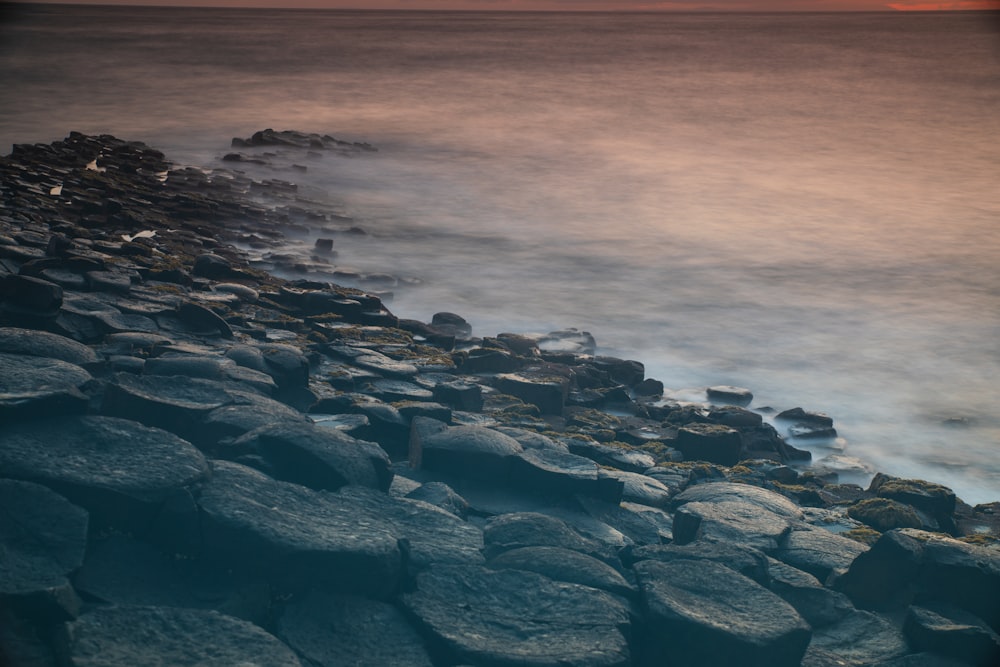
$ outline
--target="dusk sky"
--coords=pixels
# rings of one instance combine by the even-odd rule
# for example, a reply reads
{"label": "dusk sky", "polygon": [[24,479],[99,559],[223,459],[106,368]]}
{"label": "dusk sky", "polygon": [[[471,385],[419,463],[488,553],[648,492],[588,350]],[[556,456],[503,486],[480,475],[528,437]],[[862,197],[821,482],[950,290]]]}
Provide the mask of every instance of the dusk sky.
{"label": "dusk sky", "polygon": [[838,11],[919,10],[953,10],[1000,9],[1000,0],[289,0],[285,1],[267,0],[43,0],[49,3],[66,4],[91,4],[155,6],[160,5],[214,7],[326,8],[335,9],[460,10],[528,10],[543,11],[560,10],[629,11],[645,10],[774,11]]}

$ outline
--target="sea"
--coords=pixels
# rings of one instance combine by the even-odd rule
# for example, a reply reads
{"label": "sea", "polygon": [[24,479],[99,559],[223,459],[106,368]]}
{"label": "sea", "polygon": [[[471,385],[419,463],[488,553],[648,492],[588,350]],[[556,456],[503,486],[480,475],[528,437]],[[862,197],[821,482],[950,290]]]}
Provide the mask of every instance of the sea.
{"label": "sea", "polygon": [[181,164],[215,169],[235,138],[268,128],[320,133],[375,146],[377,151],[310,161],[306,170],[270,175],[293,181],[369,234],[337,236],[335,264],[346,272],[387,272],[400,278],[389,306],[396,315],[428,321],[439,310],[459,313],[483,336],[575,328],[595,336],[599,353],[638,360],[678,400],[704,400],[705,386],[736,385],[754,391],[753,409],[801,407],[833,416],[837,439],[792,441],[813,453],[814,465],[839,471],[844,481],[866,484],[875,470],[948,484],[969,504],[1000,500],[1000,28],[997,13],[555,13],[322,11],[7,5],[0,28],[0,153],[15,143],[55,142],[73,130],[145,141]]}

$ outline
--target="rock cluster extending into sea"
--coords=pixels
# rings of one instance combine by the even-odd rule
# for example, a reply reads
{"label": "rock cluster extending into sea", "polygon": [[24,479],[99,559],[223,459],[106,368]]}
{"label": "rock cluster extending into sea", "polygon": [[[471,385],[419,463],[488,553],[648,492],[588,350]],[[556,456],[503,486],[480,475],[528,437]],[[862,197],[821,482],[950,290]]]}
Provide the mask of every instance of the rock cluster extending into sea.
{"label": "rock cluster extending into sea", "polygon": [[[75,133],[50,145],[16,145],[0,166],[0,664],[14,667],[174,665],[458,665],[555,667],[871,665],[901,667],[1000,664],[1000,503],[969,507],[942,485],[878,474],[867,490],[808,467],[809,454],[789,444],[752,405],[749,390],[709,387],[701,404],[668,400],[640,362],[597,355],[593,337],[579,330],[475,338],[462,316],[442,311],[427,322],[399,319],[384,305],[390,295],[313,280],[282,280],[261,267],[334,267],[338,235],[365,232],[303,197],[289,179],[251,179],[240,164],[375,150],[325,136],[265,131],[239,141],[214,171],[173,166],[162,153],[141,143]],[[792,406],[772,417],[801,436],[829,434],[830,417]],[[308,257],[281,256],[282,229],[314,237]]]}

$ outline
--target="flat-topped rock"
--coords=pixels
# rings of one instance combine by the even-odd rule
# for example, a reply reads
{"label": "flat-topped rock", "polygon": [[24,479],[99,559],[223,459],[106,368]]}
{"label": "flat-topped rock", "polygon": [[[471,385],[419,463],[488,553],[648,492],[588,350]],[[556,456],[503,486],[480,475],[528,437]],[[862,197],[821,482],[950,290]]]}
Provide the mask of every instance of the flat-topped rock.
{"label": "flat-topped rock", "polygon": [[694,666],[741,665],[764,667],[797,667],[810,642],[811,628],[788,603],[753,581],[718,563],[702,560],[669,562],[643,561],[635,565],[648,627],[645,637],[644,659],[649,664],[681,664]]}
{"label": "flat-topped rock", "polygon": [[537,546],[539,547],[524,547],[503,552],[486,563],[492,569],[512,569],[536,572],[554,580],[579,584],[629,598],[635,594],[635,590],[619,572],[602,561],[580,552],[558,547]]}
{"label": "flat-topped rock", "polygon": [[631,663],[627,638],[631,622],[626,606],[610,594],[580,585],[554,581],[536,573],[517,570],[494,570],[473,566],[437,566],[417,576],[415,592],[402,595],[402,605],[440,652],[438,659],[448,664],[464,663],[495,667],[559,667],[568,664],[580,667],[625,667]]}
{"label": "flat-topped rock", "polygon": [[429,470],[457,474],[468,477],[506,483],[510,475],[511,459],[522,453],[523,449],[515,439],[494,430],[475,426],[455,426],[424,436],[415,430],[411,437],[411,462],[415,445],[419,447],[421,466]]}
{"label": "flat-topped rock", "polygon": [[3,561],[0,567],[0,605],[38,619],[61,621],[75,617],[79,609],[79,601],[67,576],[82,565],[86,544],[88,525],[88,513],[46,487],[30,482],[0,479],[0,542],[3,546]]}
{"label": "flat-topped rock", "polygon": [[214,464],[212,480],[206,484],[198,501],[203,517],[203,532],[208,555],[237,569],[261,573],[276,585],[289,590],[320,588],[340,593],[357,593],[382,598],[394,592],[400,580],[403,562],[397,539],[378,517],[366,512],[359,513],[357,504],[294,484],[274,480],[258,472],[237,464],[219,461]]}
{"label": "flat-topped rock", "polygon": [[866,545],[822,528],[804,527],[794,529],[781,544],[778,550],[773,553],[776,558],[792,566],[816,576],[822,582],[827,582],[831,576],[841,574],[849,568],[856,558],[869,550]]}
{"label": "flat-topped rock", "polygon": [[37,420],[0,427],[0,476],[31,481],[49,486],[101,519],[124,525],[143,525],[166,499],[209,477],[209,467],[203,455],[188,442],[168,432],[123,419],[97,416],[82,416]]}
{"label": "flat-topped rock", "polygon": [[901,630],[890,620],[882,616],[866,611],[853,611],[836,623],[814,631],[811,648],[822,650],[834,655],[844,664],[858,667],[896,658],[910,652],[906,640]]}
{"label": "flat-topped rock", "polygon": [[98,361],[98,356],[91,348],[72,339],[52,333],[31,329],[7,327],[0,327],[0,353],[27,355],[60,360],[77,365],[91,364]]}
{"label": "flat-topped rock", "polygon": [[56,359],[27,355],[0,353],[0,422],[50,415],[79,414],[87,410],[89,399],[80,389],[92,378],[89,373],[77,365]]}
{"label": "flat-topped rock", "polygon": [[648,560],[667,562],[698,560],[707,560],[721,564],[751,579],[764,586],[768,586],[771,580],[767,558],[764,553],[754,548],[734,543],[714,542],[695,542],[682,545],[677,544],[647,545],[636,547],[629,552],[627,560],[633,563]]}
{"label": "flat-topped rock", "polygon": [[422,639],[397,608],[387,603],[354,596],[336,596],[314,591],[301,599],[290,602],[281,613],[277,623],[277,635],[313,665],[328,667],[347,665],[354,667],[433,667]]}
{"label": "flat-topped rock", "polygon": [[145,606],[104,606],[95,608],[70,625],[68,655],[69,664],[75,667],[131,667],[155,660],[155,664],[170,665],[195,664],[206,667],[231,667],[235,665],[256,665],[272,667],[301,667],[301,663],[290,648],[256,625],[214,611]]}

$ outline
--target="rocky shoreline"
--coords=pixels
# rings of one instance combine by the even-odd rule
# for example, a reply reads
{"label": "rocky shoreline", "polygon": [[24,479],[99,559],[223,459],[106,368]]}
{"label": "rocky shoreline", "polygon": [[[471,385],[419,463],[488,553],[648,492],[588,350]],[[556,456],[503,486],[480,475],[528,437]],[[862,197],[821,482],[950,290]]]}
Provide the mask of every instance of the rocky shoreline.
{"label": "rocky shoreline", "polygon": [[[444,311],[427,322],[399,319],[384,305],[390,294],[314,280],[284,280],[263,269],[324,267],[334,273],[336,235],[365,232],[303,196],[289,179],[253,179],[238,169],[245,162],[306,170],[296,156],[363,153],[375,148],[318,135],[267,130],[235,142],[218,170],[179,168],[145,144],[76,133],[50,145],[17,145],[0,165],[0,665],[314,665],[653,666],[996,665],[1000,654],[1000,502],[970,507],[940,484],[877,475],[867,490],[808,467],[809,454],[789,444],[752,406],[749,390],[709,387],[702,403],[671,402],[638,361],[599,356],[590,334],[570,329],[538,337],[508,333],[476,339],[464,318]],[[829,434],[834,422],[820,413],[793,408],[774,415],[800,437]],[[283,256],[274,250],[289,227],[313,243],[304,256]],[[357,283],[393,284],[394,276],[350,276]]]}

